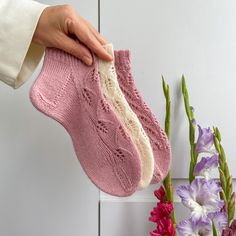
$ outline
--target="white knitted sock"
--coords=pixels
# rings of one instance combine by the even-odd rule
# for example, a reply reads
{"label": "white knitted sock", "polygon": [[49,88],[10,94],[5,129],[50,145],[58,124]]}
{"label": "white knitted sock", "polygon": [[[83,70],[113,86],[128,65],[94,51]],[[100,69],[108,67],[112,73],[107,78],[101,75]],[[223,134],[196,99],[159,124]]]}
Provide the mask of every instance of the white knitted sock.
{"label": "white knitted sock", "polygon": [[[110,62],[107,62],[99,59],[98,64],[98,70],[100,74],[101,80],[102,90],[107,100],[114,109],[117,116],[124,124],[128,131],[133,142],[136,146],[140,156],[142,172],[141,175],[141,179],[139,183],[139,188],[143,188],[147,187],[150,183],[152,179],[154,170],[154,159],[152,150],[151,145],[149,139],[144,130],[136,114],[133,112],[125,98],[119,86],[115,69],[114,61]],[[107,52],[114,56],[114,53],[112,44],[103,45]]]}

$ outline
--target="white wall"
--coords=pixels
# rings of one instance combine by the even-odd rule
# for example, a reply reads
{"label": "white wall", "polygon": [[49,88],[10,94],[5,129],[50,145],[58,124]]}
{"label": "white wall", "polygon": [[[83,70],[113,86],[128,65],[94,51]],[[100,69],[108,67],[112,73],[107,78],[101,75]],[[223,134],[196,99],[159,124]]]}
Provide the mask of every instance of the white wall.
{"label": "white wall", "polygon": [[[93,236],[98,235],[98,209],[99,191],[88,179],[81,167],[74,152],[70,138],[62,126],[37,111],[31,104],[28,95],[30,87],[38,74],[41,67],[41,64],[35,73],[26,84],[17,90],[14,90],[1,83],[0,88],[0,204],[0,236],[47,236],[51,235],[64,236],[75,236],[82,235]],[[85,1],[66,1],[73,5],[83,16],[87,18],[97,27],[97,0],[87,0]],[[63,1],[52,1],[48,0],[44,3],[51,4],[59,3]]]}
{"label": "white wall", "polygon": [[[236,149],[232,130],[236,130],[236,112],[234,108],[236,104],[235,86],[236,68],[236,29],[235,25],[236,19],[236,2],[232,0],[223,1],[219,0],[201,0],[197,1],[181,0],[177,1],[173,0],[127,1],[123,0],[117,1],[101,0],[101,31],[109,40],[113,42],[116,48],[131,48],[133,69],[137,84],[148,104],[152,107],[160,121],[164,124],[165,106],[161,83],[161,73],[165,77],[171,88],[172,107],[172,146],[174,153],[173,163],[175,167],[172,172],[175,178],[186,178],[189,156],[189,148],[186,144],[188,140],[187,123],[180,89],[180,80],[182,73],[186,75],[192,104],[195,108],[197,121],[204,126],[218,126],[222,132],[224,144],[232,169],[236,167],[234,155]],[[183,166],[178,164],[181,159]]]}
{"label": "white wall", "polygon": [[[204,126],[218,126],[221,130],[223,141],[232,175],[236,177],[235,145],[236,113],[235,109],[236,105],[235,81],[236,75],[236,29],[235,25],[236,19],[236,2],[232,0],[201,0],[197,1],[181,0],[160,0],[138,1],[132,0],[128,1],[122,0],[117,1],[101,0],[101,31],[114,45],[118,49],[130,48],[134,75],[139,89],[147,102],[155,112],[160,121],[164,126],[165,104],[161,83],[162,73],[170,86],[172,103],[171,140],[173,155],[172,169],[175,186],[187,182],[189,161],[188,126],[181,94],[180,78],[183,73],[186,75],[191,101],[194,107],[197,121]],[[126,199],[117,199],[101,193],[102,236],[115,235],[115,236],[142,235],[155,225],[146,223],[150,211],[154,205],[153,190],[158,186],[152,186]],[[177,216],[179,220],[186,217],[187,210],[177,202],[180,200],[176,197]],[[109,215],[113,215],[113,219],[108,226]],[[129,224],[137,228],[130,231]],[[121,230],[113,232],[113,228]]]}

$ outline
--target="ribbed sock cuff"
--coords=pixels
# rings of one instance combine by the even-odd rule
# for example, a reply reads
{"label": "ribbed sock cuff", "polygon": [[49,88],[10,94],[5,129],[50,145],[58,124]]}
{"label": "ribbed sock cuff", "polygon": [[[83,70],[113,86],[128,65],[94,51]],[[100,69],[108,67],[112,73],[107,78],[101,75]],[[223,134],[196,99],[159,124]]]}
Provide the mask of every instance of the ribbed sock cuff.
{"label": "ribbed sock cuff", "polygon": [[[50,59],[50,60],[54,60],[70,65],[78,66],[79,64],[83,63],[80,59],[59,49],[53,48],[46,48],[45,53],[45,60]],[[93,62],[94,63],[95,59],[96,61],[96,58],[94,54],[92,54]]]}
{"label": "ribbed sock cuff", "polygon": [[130,68],[131,61],[130,60],[130,50],[115,50],[114,53],[115,59],[114,57],[115,62],[115,66],[116,65],[120,67],[126,67]]}

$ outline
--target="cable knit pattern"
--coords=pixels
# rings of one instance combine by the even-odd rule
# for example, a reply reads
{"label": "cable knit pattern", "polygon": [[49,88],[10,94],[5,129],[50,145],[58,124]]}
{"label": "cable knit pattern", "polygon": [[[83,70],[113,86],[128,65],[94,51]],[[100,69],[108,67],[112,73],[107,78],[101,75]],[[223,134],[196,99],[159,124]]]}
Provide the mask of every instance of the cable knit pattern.
{"label": "cable knit pattern", "polygon": [[[107,62],[99,59],[98,67],[101,78],[102,90],[108,102],[111,104],[120,120],[125,124],[125,126],[129,132],[131,138],[135,144],[138,150],[140,155],[142,171],[141,178],[139,185],[140,189],[147,187],[151,181],[153,175],[154,167],[154,160],[152,150],[149,139],[146,134],[142,127],[141,123],[136,115],[132,110],[126,100],[120,88],[117,80],[117,76],[115,70],[114,62]],[[111,44],[108,44],[103,47],[113,56],[113,48]]]}
{"label": "cable knit pattern", "polygon": [[84,170],[93,183],[103,191],[112,195],[119,196],[126,196],[130,195],[136,191],[141,177],[141,165],[136,148],[123,125],[116,116],[111,107],[106,101],[101,91],[100,80],[98,72],[97,58],[93,55],[93,66],[85,66],[81,61],[70,55],[57,49],[47,48],[42,69],[31,89],[30,96],[32,103],[38,110],[62,124],[71,137],[76,154]]}
{"label": "cable knit pattern", "polygon": [[132,109],[137,115],[140,121],[150,140],[153,151],[155,161],[154,172],[153,178],[151,183],[157,183],[165,178],[170,168],[171,162],[171,150],[169,142],[167,137],[163,129],[161,128],[159,123],[150,109],[144,101],[136,86],[132,75],[130,57],[130,50],[120,50],[114,52],[115,58],[115,65],[118,81],[122,91],[124,94],[129,104]]}

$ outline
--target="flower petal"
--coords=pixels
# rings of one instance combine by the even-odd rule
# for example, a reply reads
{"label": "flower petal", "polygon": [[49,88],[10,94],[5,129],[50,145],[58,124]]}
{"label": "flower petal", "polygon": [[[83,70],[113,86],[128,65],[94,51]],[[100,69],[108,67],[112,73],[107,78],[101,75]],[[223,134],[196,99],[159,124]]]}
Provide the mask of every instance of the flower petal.
{"label": "flower petal", "polygon": [[213,150],[212,148],[214,141],[214,136],[212,130],[209,128],[202,128],[200,127],[202,126],[198,125],[199,134],[198,139],[196,145],[196,149],[195,149],[198,154],[203,152],[210,153],[216,153],[216,151],[213,147]]}
{"label": "flower petal", "polygon": [[208,218],[209,218],[213,221],[216,228],[217,232],[221,234],[223,229],[225,229],[227,227],[228,223],[227,216],[226,212],[216,212],[214,213],[210,213],[208,214]]}
{"label": "flower petal", "polygon": [[179,236],[200,236],[198,235],[206,236],[210,235],[212,226],[211,227],[211,223],[209,220],[205,220],[193,221],[192,219],[188,219],[188,220],[181,221],[176,227]]}
{"label": "flower petal", "polygon": [[197,178],[189,185],[182,185],[177,188],[176,192],[181,199],[182,203],[191,210],[191,216],[193,221],[197,221],[207,216],[207,213],[220,211],[223,207],[225,202],[220,199],[219,193],[221,190],[221,188],[219,184],[220,183],[215,180],[207,180],[203,178]]}
{"label": "flower petal", "polygon": [[165,194],[166,194],[164,189],[162,185],[161,184],[160,188],[154,191],[154,194],[157,198],[158,199],[162,202],[164,201]]}
{"label": "flower petal", "polygon": [[214,154],[213,156],[209,157],[202,157],[201,161],[197,163],[194,169],[193,175],[194,174],[196,176],[202,176],[206,177],[206,174],[210,174],[209,173],[212,169],[217,167],[218,165],[218,155]]}

